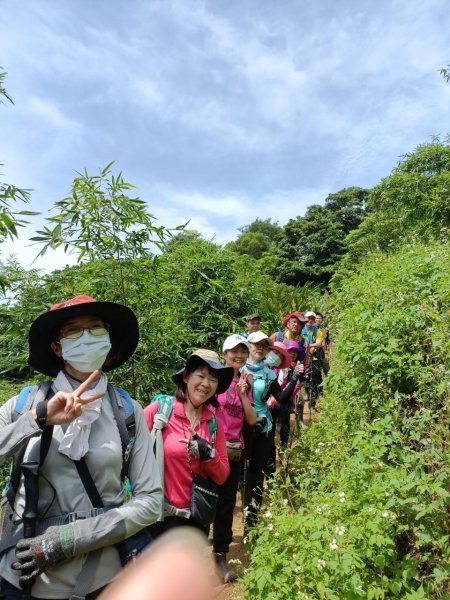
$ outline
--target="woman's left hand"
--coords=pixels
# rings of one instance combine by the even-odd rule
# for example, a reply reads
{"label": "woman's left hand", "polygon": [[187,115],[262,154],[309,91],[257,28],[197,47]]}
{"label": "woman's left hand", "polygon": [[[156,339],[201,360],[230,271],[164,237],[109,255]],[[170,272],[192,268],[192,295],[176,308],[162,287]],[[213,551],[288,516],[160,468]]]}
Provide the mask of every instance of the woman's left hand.
{"label": "woman's left hand", "polygon": [[184,443],[187,444],[188,452],[193,456],[202,460],[209,460],[215,456],[215,449],[211,446],[207,440],[194,433],[190,439],[179,439],[180,443]]}

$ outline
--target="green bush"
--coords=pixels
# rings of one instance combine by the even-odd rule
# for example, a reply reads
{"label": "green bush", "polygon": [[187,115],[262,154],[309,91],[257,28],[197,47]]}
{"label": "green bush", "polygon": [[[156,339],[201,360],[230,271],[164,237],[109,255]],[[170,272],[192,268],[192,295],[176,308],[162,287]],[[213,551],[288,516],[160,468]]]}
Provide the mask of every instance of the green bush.
{"label": "green bush", "polygon": [[293,598],[355,599],[360,598],[447,598],[450,591],[448,494],[449,474],[448,462],[449,316],[450,281],[449,246],[436,243],[429,245],[411,245],[390,256],[374,255],[362,263],[359,273],[349,276],[329,302],[336,334],[335,357],[318,419],[308,431],[294,441],[285,466],[272,486],[265,515],[256,529],[250,533],[251,563],[245,580],[248,598],[287,600]]}

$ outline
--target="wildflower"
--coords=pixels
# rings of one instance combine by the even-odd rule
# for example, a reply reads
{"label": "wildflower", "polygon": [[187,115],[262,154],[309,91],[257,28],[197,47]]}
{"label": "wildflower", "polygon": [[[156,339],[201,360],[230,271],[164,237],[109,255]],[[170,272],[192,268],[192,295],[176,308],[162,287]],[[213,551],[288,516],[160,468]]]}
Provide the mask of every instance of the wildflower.
{"label": "wildflower", "polygon": [[321,449],[320,448],[316,448],[314,451],[315,454],[320,454]]}
{"label": "wildflower", "polygon": [[345,492],[339,492],[338,495],[340,498],[345,498]]}
{"label": "wildflower", "polygon": [[329,545],[330,550],[336,550],[338,547],[336,540],[337,539],[333,539],[331,543]]}
{"label": "wildflower", "polygon": [[346,500],[344,496],[340,497],[340,503],[345,503]]}
{"label": "wildflower", "polygon": [[300,573],[301,571],[301,566],[296,566],[294,570],[296,573]]}
{"label": "wildflower", "polygon": [[317,563],[317,567],[319,570],[323,570],[326,565],[326,561],[323,559],[318,559]]}
{"label": "wildflower", "polygon": [[272,518],[272,513],[269,511],[267,511],[264,515],[265,518],[270,519]]}
{"label": "wildflower", "polygon": [[359,585],[355,587],[355,592],[362,593],[363,591],[362,585]]}
{"label": "wildflower", "polygon": [[240,565],[243,563],[239,560],[241,559],[231,559],[227,562],[230,564]]}
{"label": "wildflower", "polygon": [[244,545],[247,544],[248,541],[248,537],[244,537],[243,540]]}
{"label": "wildflower", "polygon": [[319,441],[318,446],[325,446],[326,444],[322,442],[320,442]]}
{"label": "wildflower", "polygon": [[283,505],[286,506],[288,505],[288,500],[286,499],[283,500]]}
{"label": "wildflower", "polygon": [[346,529],[344,526],[339,526],[335,528],[335,533],[340,536],[341,536],[345,533]]}
{"label": "wildflower", "polygon": [[329,509],[329,505],[327,504],[323,504],[322,508],[324,511],[328,511]]}
{"label": "wildflower", "polygon": [[274,524],[270,523],[268,525],[268,530],[271,531],[273,530],[273,525]]}
{"label": "wildflower", "polygon": [[322,514],[322,509],[319,505],[317,508],[316,506],[316,511],[318,514]]}
{"label": "wildflower", "polygon": [[385,492],[385,497],[389,497],[390,495],[390,493],[389,492]]}
{"label": "wildflower", "polygon": [[277,537],[279,537],[280,533],[279,535],[279,532],[275,532],[274,536]]}
{"label": "wildflower", "polygon": [[383,518],[387,518],[391,515],[390,514],[388,511],[383,511],[381,514],[381,515]]}

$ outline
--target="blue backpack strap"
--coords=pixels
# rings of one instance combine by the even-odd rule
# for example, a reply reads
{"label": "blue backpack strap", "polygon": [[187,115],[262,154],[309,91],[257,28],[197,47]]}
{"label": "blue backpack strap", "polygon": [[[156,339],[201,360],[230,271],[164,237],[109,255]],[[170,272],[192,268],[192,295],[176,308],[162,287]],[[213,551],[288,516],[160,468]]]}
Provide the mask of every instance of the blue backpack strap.
{"label": "blue backpack strap", "polygon": [[162,415],[166,425],[169,419],[172,413],[175,397],[170,395],[164,394],[157,394],[151,398],[150,403],[152,404],[158,401],[158,409],[156,414]]}
{"label": "blue backpack strap", "polygon": [[275,341],[282,342],[284,341],[284,331],[281,329],[280,328],[277,332],[277,340]]}
{"label": "blue backpack strap", "polygon": [[[119,407],[124,416],[126,420],[130,415],[134,415],[134,407],[132,399],[129,393],[124,389],[117,386],[114,386],[116,393],[120,395],[124,402],[124,407]],[[126,415],[125,413],[126,410]]]}

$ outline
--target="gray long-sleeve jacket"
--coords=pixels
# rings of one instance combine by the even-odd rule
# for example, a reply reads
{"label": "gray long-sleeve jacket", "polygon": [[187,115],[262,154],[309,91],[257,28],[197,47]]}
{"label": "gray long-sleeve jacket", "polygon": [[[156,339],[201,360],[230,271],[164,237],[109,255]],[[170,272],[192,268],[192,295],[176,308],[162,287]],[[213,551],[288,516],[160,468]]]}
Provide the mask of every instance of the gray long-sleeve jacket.
{"label": "gray long-sleeve jacket", "polygon": [[[133,401],[134,405],[136,428],[136,439],[131,456],[128,475],[133,491],[133,498],[124,505],[97,516],[76,521],[72,524],[75,538],[75,557],[53,567],[38,577],[32,589],[32,595],[39,598],[66,598],[70,596],[88,552],[103,547],[101,560],[90,590],[94,591],[110,582],[121,568],[116,544],[156,521],[161,511],[162,491],[159,474],[150,445],[150,434],[140,405]],[[40,472],[38,514],[48,517],[89,510],[92,506],[72,460],[57,451],[64,433],[61,426],[55,426],[51,446]],[[92,425],[89,440],[90,449],[84,458],[105,506],[120,505],[124,502],[124,490],[120,477],[122,465],[122,454],[120,437],[109,398],[105,395],[100,416]],[[0,407],[0,464],[17,451],[23,444],[27,444],[25,457],[39,461],[41,431],[30,412],[24,414],[13,424],[12,417],[16,400],[16,396]],[[15,559],[15,549],[13,548],[0,558],[0,576],[19,588],[18,573],[10,568]],[[15,503],[16,520],[19,520],[24,508],[24,488],[21,480]]]}

